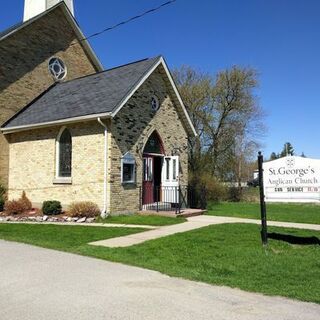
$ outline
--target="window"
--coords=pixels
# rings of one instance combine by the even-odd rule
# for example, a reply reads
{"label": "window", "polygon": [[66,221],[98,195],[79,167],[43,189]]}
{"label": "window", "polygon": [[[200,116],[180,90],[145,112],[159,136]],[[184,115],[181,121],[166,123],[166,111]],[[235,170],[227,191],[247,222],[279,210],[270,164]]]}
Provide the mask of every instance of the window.
{"label": "window", "polygon": [[152,96],[151,101],[151,107],[152,111],[156,112],[159,108],[160,107],[159,100],[156,96]]}
{"label": "window", "polygon": [[143,163],[144,173],[144,181],[152,181],[153,179],[153,174],[152,170],[153,164],[153,158],[148,157],[143,159],[144,165]]}
{"label": "window", "polygon": [[135,159],[132,154],[128,153],[126,153],[121,160],[121,169],[122,175],[121,173],[122,179],[122,183],[135,183]]}
{"label": "window", "polygon": [[66,77],[67,73],[67,69],[64,63],[61,59],[54,57],[50,59],[48,64],[49,70],[51,74],[54,78],[56,81],[60,81],[64,79]]}
{"label": "window", "polygon": [[173,174],[172,178],[174,182],[177,178],[177,160],[175,159],[173,159]]}
{"label": "window", "polygon": [[72,138],[70,132],[66,127],[60,134],[58,137],[57,142],[57,178],[70,178],[71,176],[72,160]]}
{"label": "window", "polygon": [[170,158],[165,158],[166,164],[166,180],[169,181],[170,179]]}

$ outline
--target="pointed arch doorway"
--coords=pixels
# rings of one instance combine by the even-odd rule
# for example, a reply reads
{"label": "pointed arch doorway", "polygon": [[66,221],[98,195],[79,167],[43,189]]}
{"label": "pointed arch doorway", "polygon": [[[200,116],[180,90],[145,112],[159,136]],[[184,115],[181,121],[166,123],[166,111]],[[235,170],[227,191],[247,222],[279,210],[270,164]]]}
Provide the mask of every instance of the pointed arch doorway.
{"label": "pointed arch doorway", "polygon": [[[158,210],[160,202],[163,207],[164,203],[168,204],[177,203],[178,199],[176,192],[179,186],[179,156],[166,156],[162,140],[156,130],[150,136],[143,151],[143,181],[142,204],[145,205],[156,205]],[[153,207],[148,206],[149,209]]]}

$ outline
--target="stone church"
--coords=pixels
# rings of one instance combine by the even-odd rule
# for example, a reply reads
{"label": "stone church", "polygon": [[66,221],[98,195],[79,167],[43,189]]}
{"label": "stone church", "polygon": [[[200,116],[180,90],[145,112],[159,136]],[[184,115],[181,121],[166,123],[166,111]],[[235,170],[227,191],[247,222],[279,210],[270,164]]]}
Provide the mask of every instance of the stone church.
{"label": "stone church", "polygon": [[188,184],[188,138],[197,135],[165,61],[161,55],[105,70],[81,30],[74,17],[73,0],[25,0],[24,21],[0,33],[0,180],[8,189],[8,199],[17,199],[24,190],[35,207],[40,207],[45,200],[59,200],[65,207],[75,201],[92,201],[99,205],[103,213],[115,214],[140,210],[149,204],[169,203],[173,207],[179,201],[176,190]]}

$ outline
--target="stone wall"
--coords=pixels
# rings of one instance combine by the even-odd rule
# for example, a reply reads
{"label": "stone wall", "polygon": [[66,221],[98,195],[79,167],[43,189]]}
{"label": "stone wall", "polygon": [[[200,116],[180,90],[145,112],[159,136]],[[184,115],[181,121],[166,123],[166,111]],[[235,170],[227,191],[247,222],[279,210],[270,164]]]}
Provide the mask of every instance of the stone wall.
{"label": "stone wall", "polygon": [[55,159],[56,147],[56,139],[61,127],[54,127],[32,130],[18,133],[10,134],[8,138],[10,142],[10,165],[9,188],[9,199],[18,199],[24,190],[34,206],[39,207],[46,200],[60,200],[64,207],[75,201],[92,201],[98,204],[102,208],[103,204],[104,166],[104,128],[96,121],[68,125],[67,127],[70,131],[72,135],[72,185],[54,184],[56,163]]}
{"label": "stone wall", "polygon": [[[139,209],[139,189],[142,185],[142,151],[139,147],[145,145],[149,137],[156,129],[163,142],[166,155],[171,155],[174,146],[179,146],[181,150],[180,157],[180,183],[185,186],[188,181],[188,165],[187,142],[187,134],[171,98],[170,98],[166,84],[161,73],[157,69],[136,92],[113,120],[111,124],[111,151],[109,184],[111,184],[111,205],[110,209],[112,214],[122,213],[135,212]],[[121,182],[121,158],[128,150],[132,153],[136,159],[136,184],[131,184],[123,185]],[[160,109],[156,112],[152,112],[150,102],[151,98],[154,94],[159,98],[160,104]]]}
{"label": "stone wall", "polygon": [[[59,7],[46,15],[1,41],[0,42],[0,125],[49,87],[54,82],[48,71],[48,60],[53,56],[58,56],[66,63],[68,70],[66,81],[96,72],[92,63],[80,44],[69,46],[76,41],[76,36],[73,30],[62,11]],[[4,137],[0,132],[0,179],[3,183],[7,184],[8,179],[9,147]]]}

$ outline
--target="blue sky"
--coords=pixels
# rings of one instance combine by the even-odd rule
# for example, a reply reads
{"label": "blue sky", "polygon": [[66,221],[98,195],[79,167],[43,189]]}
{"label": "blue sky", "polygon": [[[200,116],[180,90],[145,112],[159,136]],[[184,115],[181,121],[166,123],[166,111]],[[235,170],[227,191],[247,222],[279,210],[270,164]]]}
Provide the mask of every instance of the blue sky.
{"label": "blue sky", "polygon": [[[263,142],[265,155],[269,156],[272,151],[280,151],[285,141],[290,141],[299,155],[302,151],[309,157],[320,158],[320,132],[319,128],[320,112],[319,104],[320,80],[320,43],[319,39],[320,29],[320,1],[316,0],[179,0],[174,4],[166,7],[156,13],[107,33],[90,41],[105,67],[110,67],[147,57],[163,54],[171,68],[186,64],[203,71],[213,74],[222,69],[237,65],[254,67],[260,73],[259,102],[267,114],[266,123],[269,130]],[[76,17],[86,36],[160,4],[166,0],[75,0]],[[0,31],[21,20],[23,12],[23,0],[3,0],[0,15]]]}

